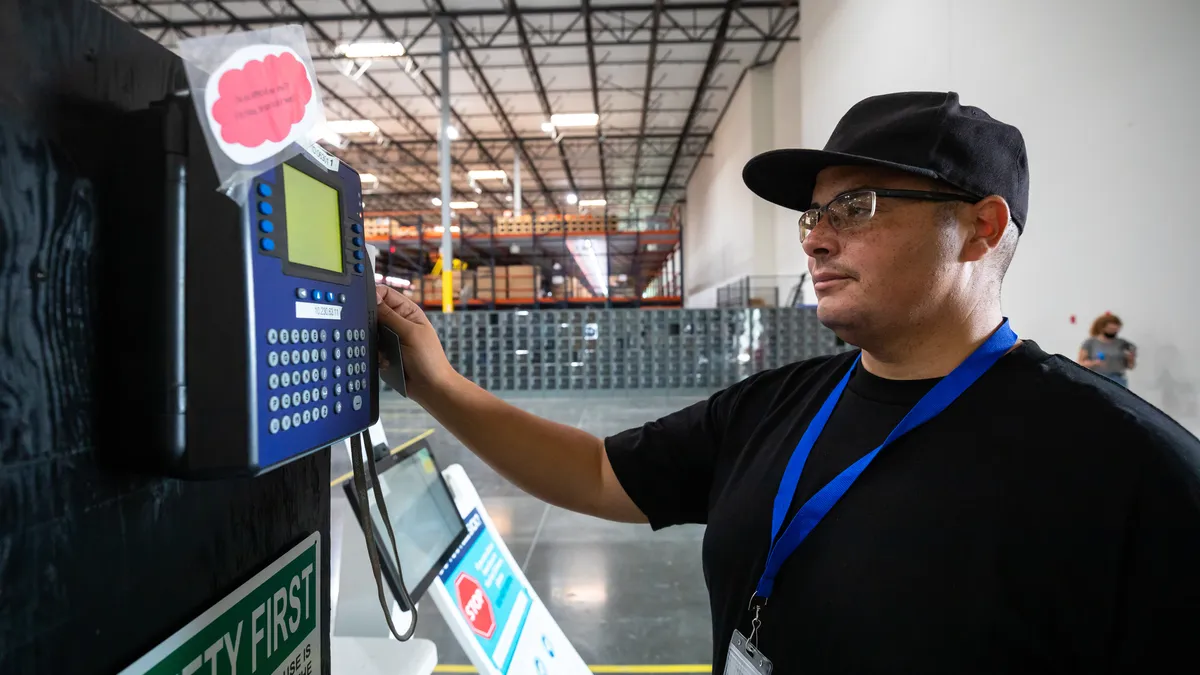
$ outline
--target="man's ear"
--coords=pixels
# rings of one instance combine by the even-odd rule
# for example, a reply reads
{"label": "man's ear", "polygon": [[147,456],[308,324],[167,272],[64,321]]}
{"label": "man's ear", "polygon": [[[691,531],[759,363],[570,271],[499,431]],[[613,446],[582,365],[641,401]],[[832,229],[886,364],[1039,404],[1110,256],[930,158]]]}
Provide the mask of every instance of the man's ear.
{"label": "man's ear", "polygon": [[1010,223],[1010,211],[1007,203],[1003,197],[992,195],[970,206],[965,223],[969,229],[960,258],[960,262],[974,262],[982,259],[999,245]]}

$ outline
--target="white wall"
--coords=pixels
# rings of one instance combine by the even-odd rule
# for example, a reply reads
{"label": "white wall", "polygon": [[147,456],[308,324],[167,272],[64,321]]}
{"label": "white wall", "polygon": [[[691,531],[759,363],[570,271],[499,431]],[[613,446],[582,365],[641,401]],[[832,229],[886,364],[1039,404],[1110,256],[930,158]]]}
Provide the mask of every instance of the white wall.
{"label": "white wall", "polygon": [[769,221],[775,207],[759,200],[742,184],[741,173],[744,164],[754,155],[773,147],[773,82],[770,70],[760,68],[749,72],[733,96],[722,120],[707,149],[708,157],[701,159],[687,186],[686,232],[683,239],[685,264],[686,304],[690,307],[712,307],[716,305],[716,288],[747,274],[773,274],[775,232]]}
{"label": "white wall", "polygon": [[[1050,351],[1074,355],[1092,318],[1108,310],[1125,319],[1125,335],[1141,347],[1141,366],[1132,373],[1132,389],[1197,432],[1200,428],[1200,265],[1192,260],[1200,249],[1200,207],[1191,201],[1200,189],[1200,38],[1200,2],[1189,0],[1091,0],[801,0],[800,42],[785,49],[773,70],[775,146],[822,147],[843,112],[866,96],[901,90],[955,90],[966,104],[979,106],[1023,131],[1031,158],[1030,220],[1005,287],[1004,304],[1018,331]],[[795,215],[778,208],[775,214],[777,274],[799,273],[806,265],[795,238]],[[689,183],[689,225],[702,220],[700,209],[741,195],[745,188],[708,192],[697,204]]]}

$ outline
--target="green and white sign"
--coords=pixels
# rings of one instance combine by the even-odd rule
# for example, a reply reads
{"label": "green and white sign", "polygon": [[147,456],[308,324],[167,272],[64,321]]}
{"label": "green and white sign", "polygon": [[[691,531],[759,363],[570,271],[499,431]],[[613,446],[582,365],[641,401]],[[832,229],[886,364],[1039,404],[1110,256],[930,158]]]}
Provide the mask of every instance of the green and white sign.
{"label": "green and white sign", "polygon": [[233,592],[123,671],[121,675],[319,675],[321,660],[321,559],[320,532],[315,532]]}

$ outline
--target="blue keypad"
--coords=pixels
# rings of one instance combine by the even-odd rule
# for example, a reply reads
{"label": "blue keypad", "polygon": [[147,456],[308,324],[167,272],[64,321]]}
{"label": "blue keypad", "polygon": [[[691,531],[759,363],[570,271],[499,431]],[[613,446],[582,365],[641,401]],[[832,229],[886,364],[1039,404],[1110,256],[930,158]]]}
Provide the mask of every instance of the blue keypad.
{"label": "blue keypad", "polygon": [[273,251],[275,248],[275,242],[270,238],[262,238],[260,241],[260,246],[263,251]]}
{"label": "blue keypad", "polygon": [[273,191],[270,185],[263,183],[259,183],[257,186],[257,192],[260,196],[265,197],[270,197]]}
{"label": "blue keypad", "polygon": [[258,202],[258,210],[260,214],[267,215],[271,215],[273,212],[273,207],[269,202],[263,201]]}
{"label": "blue keypad", "polygon": [[[360,393],[369,385],[368,378],[362,377],[367,371],[366,331],[361,329],[289,328],[267,328],[264,335],[269,343],[300,344],[305,349],[264,349],[264,366],[268,372],[268,390],[262,393],[267,409],[264,421],[268,432],[276,434],[298,429],[327,418],[332,413],[341,413],[348,401],[338,400],[343,396],[361,398]],[[334,302],[345,295],[317,289],[296,289],[297,297]],[[304,370],[291,370],[298,365],[303,366]]]}

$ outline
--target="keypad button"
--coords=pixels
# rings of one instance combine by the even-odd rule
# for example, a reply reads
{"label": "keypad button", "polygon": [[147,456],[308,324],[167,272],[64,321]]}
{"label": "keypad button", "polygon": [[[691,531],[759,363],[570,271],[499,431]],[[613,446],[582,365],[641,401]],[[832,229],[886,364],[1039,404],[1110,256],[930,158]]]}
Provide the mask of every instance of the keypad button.
{"label": "keypad button", "polygon": [[306,288],[297,288],[295,292],[298,299],[302,300],[306,300],[308,297],[308,292]]}
{"label": "keypad button", "polygon": [[362,229],[361,225],[357,223],[353,223],[351,226],[351,231],[355,233],[361,233]]}
{"label": "keypad button", "polygon": [[354,250],[352,254],[355,260],[362,260],[363,258],[363,251],[359,250]]}
{"label": "keypad button", "polygon": [[320,381],[320,370],[317,368],[312,368],[310,372],[311,376],[310,378],[313,383]]}
{"label": "keypad button", "polygon": [[300,371],[296,370],[292,370],[292,382],[293,386],[299,386],[301,383],[301,376]]}
{"label": "keypad button", "polygon": [[291,340],[293,344],[300,344],[300,335],[298,329],[291,329],[290,334]]}
{"label": "keypad button", "polygon": [[289,409],[291,406],[291,399],[290,395],[284,394],[281,398],[280,402],[283,409]]}
{"label": "keypad button", "polygon": [[301,352],[301,363],[308,364],[311,360],[311,356],[310,352],[306,349]]}
{"label": "keypad button", "polygon": [[290,341],[290,334],[286,329],[279,332],[279,341],[283,344],[288,344]]}
{"label": "keypad button", "polygon": [[371,383],[366,380],[368,379],[364,377],[362,380],[362,387],[365,391],[367,387],[371,386]]}
{"label": "keypad button", "polygon": [[344,304],[346,301],[346,296],[344,293],[340,293],[338,297],[338,302]]}
{"label": "keypad button", "polygon": [[257,183],[257,192],[259,196],[266,197],[270,197],[272,194],[272,189],[270,185],[265,183]]}
{"label": "keypad button", "polygon": [[268,383],[269,389],[277,389],[280,385],[280,378],[279,374],[275,373],[271,373],[268,378]]}
{"label": "keypad button", "polygon": [[280,375],[281,386],[285,388],[291,386],[291,376],[289,372],[285,372]]}
{"label": "keypad button", "polygon": [[323,347],[320,351],[320,361],[324,361],[328,360],[328,350],[324,348]]}
{"label": "keypad button", "polygon": [[283,351],[279,356],[280,363],[285,366],[291,365],[291,353],[287,351]]}
{"label": "keypad button", "polygon": [[322,405],[320,409],[320,414],[322,419],[327,418],[329,413],[329,405]]}
{"label": "keypad button", "polygon": [[356,263],[354,267],[355,271],[355,272],[360,274],[363,273],[364,269],[364,265],[361,263]]}
{"label": "keypad button", "polygon": [[311,396],[311,400],[314,402],[320,400],[320,389],[317,387],[313,387],[310,391]]}
{"label": "keypad button", "polygon": [[329,388],[326,386],[322,386],[320,391],[322,400],[327,399],[329,395]]}
{"label": "keypad button", "polygon": [[363,402],[362,396],[356,396],[352,400],[354,410],[358,410],[362,408]]}
{"label": "keypad button", "polygon": [[362,238],[358,237],[353,237],[352,240],[352,245],[356,247],[361,247],[363,244]]}
{"label": "keypad button", "polygon": [[291,426],[291,417],[284,415],[280,420],[281,426],[284,431],[290,430]]}
{"label": "keypad button", "polygon": [[336,401],[333,407],[333,411],[336,415],[341,412],[343,407],[341,401]]}
{"label": "keypad button", "polygon": [[272,205],[268,202],[264,201],[260,201],[258,204],[258,210],[260,214],[267,215],[271,215],[273,211]]}
{"label": "keypad button", "polygon": [[308,343],[310,340],[310,333],[308,329],[302,329],[300,333],[300,343]]}
{"label": "keypad button", "polygon": [[291,355],[291,363],[297,365],[301,363],[301,355],[300,350],[292,350]]}
{"label": "keypad button", "polygon": [[274,412],[278,410],[280,405],[280,400],[278,396],[271,396],[269,400],[268,406],[270,411]]}
{"label": "keypad button", "polygon": [[333,341],[336,342],[341,340],[341,330],[339,329],[334,329],[333,334]]}
{"label": "keypad button", "polygon": [[273,222],[267,219],[263,219],[259,221],[259,227],[260,231],[264,233],[269,234],[273,232],[274,228]]}
{"label": "keypad button", "polygon": [[323,300],[325,296],[324,292],[318,289],[312,290],[310,295],[314,301],[319,302]]}
{"label": "keypad button", "polygon": [[328,340],[328,335],[327,330],[321,329],[319,334],[320,342],[324,342]]}
{"label": "keypad button", "polygon": [[275,243],[272,239],[263,237],[260,241],[260,246],[263,251],[267,251],[269,252],[275,250]]}
{"label": "keypad button", "polygon": [[334,377],[339,379],[342,375],[342,369],[340,365],[334,367]]}
{"label": "keypad button", "polygon": [[317,363],[324,359],[321,358],[321,350],[313,347],[310,351],[310,358],[313,363]]}
{"label": "keypad button", "polygon": [[268,351],[267,360],[269,366],[274,367],[279,364],[279,353],[273,350],[269,352]]}
{"label": "keypad button", "polygon": [[302,419],[303,423],[307,424],[312,421],[312,416],[311,411],[306,409],[302,413]]}
{"label": "keypad button", "polygon": [[300,407],[302,399],[302,394],[298,391],[291,394],[291,400],[293,407]]}
{"label": "keypad button", "polygon": [[306,389],[302,393],[301,398],[303,403],[306,404],[311,403],[311,396],[310,391]]}
{"label": "keypad button", "polygon": [[269,423],[269,432],[272,434],[278,433],[281,426],[279,418],[272,418]]}
{"label": "keypad button", "polygon": [[302,416],[300,412],[294,412],[292,415],[292,423],[293,427],[297,427],[298,428],[301,424],[302,420]]}
{"label": "keypad button", "polygon": [[272,328],[267,331],[266,337],[268,344],[273,345],[277,343],[279,338],[279,334],[277,329]]}
{"label": "keypad button", "polygon": [[310,371],[306,369],[306,370],[302,371],[302,381],[305,385],[311,382],[311,376]]}
{"label": "keypad button", "polygon": [[333,356],[334,360],[340,360],[342,357],[342,351],[340,347],[334,348],[333,352]]}
{"label": "keypad button", "polygon": [[343,392],[343,388],[342,384],[338,383],[334,385],[334,396],[340,396]]}
{"label": "keypad button", "polygon": [[326,380],[329,376],[329,372],[327,367],[322,367],[320,372],[321,376],[321,380]]}

